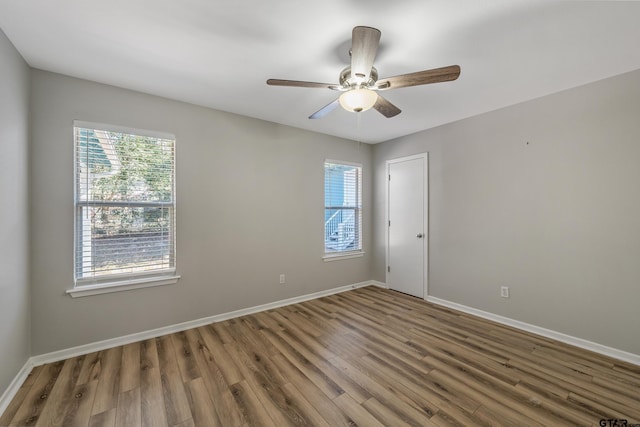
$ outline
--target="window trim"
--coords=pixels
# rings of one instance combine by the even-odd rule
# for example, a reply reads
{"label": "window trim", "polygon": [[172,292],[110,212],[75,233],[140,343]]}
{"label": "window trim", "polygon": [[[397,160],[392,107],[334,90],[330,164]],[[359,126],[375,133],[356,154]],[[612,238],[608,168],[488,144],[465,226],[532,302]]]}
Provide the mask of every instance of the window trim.
{"label": "window trim", "polygon": [[[78,202],[77,197],[77,166],[75,157],[77,152],[75,137],[75,128],[96,129],[108,132],[124,133],[138,136],[173,140],[175,145],[176,138],[174,134],[163,132],[87,121],[73,120],[74,138],[73,137],[74,161],[73,185],[74,191],[74,242],[73,267],[74,287],[64,292],[73,298],[152,287],[176,284],[182,276],[176,274],[176,257],[174,253],[174,265],[169,268],[147,272],[113,274],[103,277],[80,278],[76,276],[77,250],[76,246],[78,237],[77,212]],[[173,163],[174,170],[172,202],[136,202],[135,205],[154,206],[173,206],[173,215],[175,215],[177,179],[175,173],[176,155],[174,150]],[[97,204],[112,205],[110,201]],[[174,217],[174,234],[176,225]],[[174,235],[173,245],[176,244]]]}
{"label": "window trim", "polygon": [[74,288],[66,290],[67,294],[74,298],[116,292],[175,284],[177,283],[181,276],[173,274],[164,276],[160,275],[155,275],[147,277],[142,277],[132,278],[126,280],[102,282],[90,285],[76,285]]}
{"label": "window trim", "polygon": [[[360,220],[359,229],[360,248],[348,251],[330,252],[326,252],[326,244],[323,239],[323,254],[322,258],[324,262],[329,262],[350,259],[363,257],[365,254],[363,247],[363,209],[362,205],[363,181],[363,170],[364,168],[362,163],[341,160],[325,159],[323,163],[323,182],[326,186],[326,164],[328,163],[348,166],[352,166],[360,168],[359,181],[359,197],[360,207],[354,209],[359,211]],[[325,202],[323,202],[323,211],[327,209],[326,202],[326,194],[323,190],[323,198],[325,198]],[[327,231],[323,229],[323,235]]]}
{"label": "window trim", "polygon": [[332,254],[325,254],[322,258],[324,262],[329,262],[342,260],[346,259],[359,258],[364,256],[365,252],[361,250],[353,250],[355,251],[344,252],[340,252]]}

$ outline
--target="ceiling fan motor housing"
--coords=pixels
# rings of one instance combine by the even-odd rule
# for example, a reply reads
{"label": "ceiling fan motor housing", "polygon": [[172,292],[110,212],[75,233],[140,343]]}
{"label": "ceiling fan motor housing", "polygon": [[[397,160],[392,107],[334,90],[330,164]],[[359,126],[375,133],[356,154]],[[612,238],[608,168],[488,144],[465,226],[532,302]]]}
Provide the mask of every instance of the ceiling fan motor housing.
{"label": "ceiling fan motor housing", "polygon": [[358,76],[352,77],[351,72],[351,67],[349,66],[342,70],[339,78],[339,82],[343,89],[346,90],[358,87],[369,88],[373,88],[378,78],[378,73],[376,68],[372,66],[369,78],[367,80],[365,76],[360,77]]}

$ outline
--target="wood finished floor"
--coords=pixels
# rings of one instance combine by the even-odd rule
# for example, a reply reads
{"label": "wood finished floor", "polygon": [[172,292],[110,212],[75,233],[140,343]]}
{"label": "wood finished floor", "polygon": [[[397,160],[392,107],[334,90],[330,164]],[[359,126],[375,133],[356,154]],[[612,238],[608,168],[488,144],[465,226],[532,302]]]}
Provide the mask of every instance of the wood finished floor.
{"label": "wood finished floor", "polygon": [[234,426],[257,425],[273,426],[304,425],[322,426],[539,425],[550,426],[573,425],[598,426],[601,419],[626,419],[629,424],[640,423],[640,367],[635,366],[435,305],[388,290],[368,287],[301,303],[36,367],[0,419],[0,426]]}

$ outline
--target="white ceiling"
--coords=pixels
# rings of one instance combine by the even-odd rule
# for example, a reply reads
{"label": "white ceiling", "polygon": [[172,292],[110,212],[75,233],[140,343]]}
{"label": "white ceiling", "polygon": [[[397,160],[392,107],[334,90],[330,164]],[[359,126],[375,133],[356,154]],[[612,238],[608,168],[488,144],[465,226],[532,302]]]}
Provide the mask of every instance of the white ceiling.
{"label": "white ceiling", "polygon": [[[0,5],[0,26],[30,66],[314,131],[372,143],[376,143],[640,68],[640,2],[588,1],[478,0],[325,0],[321,1],[283,0],[1,0]],[[384,96],[403,110],[402,114],[388,120],[374,110],[356,114],[337,109],[321,120],[308,120],[308,116],[337,97],[337,93],[327,89],[294,88],[266,86],[266,78],[275,78],[337,83],[339,73],[349,62],[351,31],[355,25],[374,26],[383,32],[375,65],[382,77],[457,64],[463,69],[458,81],[386,91]]]}

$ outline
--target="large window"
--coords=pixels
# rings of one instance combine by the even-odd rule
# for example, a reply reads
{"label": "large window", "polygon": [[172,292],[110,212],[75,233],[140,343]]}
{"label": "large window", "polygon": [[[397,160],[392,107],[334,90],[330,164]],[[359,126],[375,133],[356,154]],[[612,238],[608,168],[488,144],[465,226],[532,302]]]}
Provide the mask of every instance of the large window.
{"label": "large window", "polygon": [[96,285],[118,285],[149,282],[165,279],[175,273],[175,141],[174,136],[155,134],[151,132],[122,130],[111,126],[74,122],[75,153],[75,275],[76,287]]}
{"label": "large window", "polygon": [[362,211],[361,207],[362,179],[362,165],[327,160],[324,165],[325,177],[325,213],[324,218],[325,224],[324,228],[325,256],[330,257],[362,252]]}

